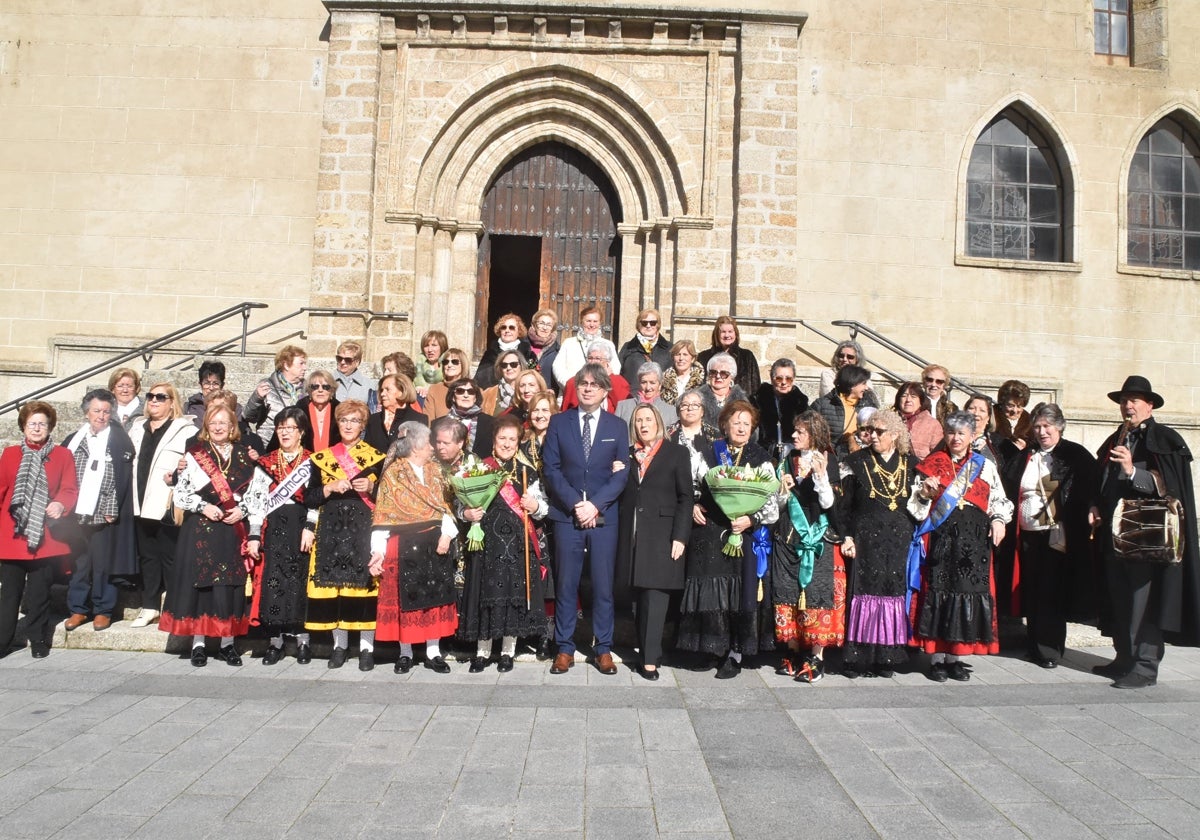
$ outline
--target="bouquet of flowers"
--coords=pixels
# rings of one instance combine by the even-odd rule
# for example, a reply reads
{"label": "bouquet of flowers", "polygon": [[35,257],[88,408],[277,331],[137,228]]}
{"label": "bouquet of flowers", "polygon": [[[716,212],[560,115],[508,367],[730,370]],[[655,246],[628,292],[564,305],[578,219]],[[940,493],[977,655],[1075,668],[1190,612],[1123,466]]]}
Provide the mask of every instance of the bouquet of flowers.
{"label": "bouquet of flowers", "polygon": [[[717,466],[707,471],[705,480],[715,500],[725,515],[731,520],[754,513],[762,507],[767,498],[778,491],[780,483],[769,463],[756,467]],[[721,552],[731,557],[742,557],[743,535],[731,533]]]}
{"label": "bouquet of flowers", "polygon": [[[448,482],[456,497],[465,507],[486,509],[494,499],[508,476],[503,470],[492,467],[474,455],[468,455],[462,464],[452,472],[448,478]],[[483,548],[485,535],[479,523],[475,521],[467,532],[467,551],[478,551]]]}

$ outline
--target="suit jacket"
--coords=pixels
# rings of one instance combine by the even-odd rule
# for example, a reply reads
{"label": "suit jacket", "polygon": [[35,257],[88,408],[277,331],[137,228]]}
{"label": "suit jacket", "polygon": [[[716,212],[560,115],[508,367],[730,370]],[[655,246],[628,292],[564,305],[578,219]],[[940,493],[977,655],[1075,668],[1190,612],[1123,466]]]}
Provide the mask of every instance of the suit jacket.
{"label": "suit jacket", "polygon": [[555,522],[574,523],[574,507],[586,496],[606,518],[603,527],[615,527],[617,519],[615,505],[628,479],[629,468],[613,472],[613,462],[627,463],[629,455],[627,429],[615,415],[602,410],[593,433],[593,441],[589,457],[584,459],[579,410],[570,410],[558,414],[551,418],[543,451],[543,470],[551,504],[549,516]]}
{"label": "suit jacket", "polygon": [[677,540],[686,546],[692,527],[693,495],[689,454],[682,445],[664,440],[643,476],[639,479],[637,460],[629,456],[628,478],[620,503],[619,527],[620,531],[616,580],[619,586],[660,589],[682,589],[685,581],[685,562],[682,556],[677,560],[671,560],[671,542]]}

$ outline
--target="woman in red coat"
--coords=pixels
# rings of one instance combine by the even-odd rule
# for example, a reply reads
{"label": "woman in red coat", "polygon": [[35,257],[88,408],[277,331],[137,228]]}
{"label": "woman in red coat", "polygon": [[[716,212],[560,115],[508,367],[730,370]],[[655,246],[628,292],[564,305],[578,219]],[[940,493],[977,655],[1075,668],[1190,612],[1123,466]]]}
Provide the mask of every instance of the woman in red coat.
{"label": "woman in red coat", "polygon": [[61,565],[70,550],[67,544],[55,538],[47,527],[48,523],[62,517],[76,505],[78,491],[74,460],[69,450],[48,441],[57,419],[55,409],[45,402],[36,401],[23,405],[18,416],[18,426],[25,436],[24,443],[6,448],[0,456],[0,658],[8,653],[13,641],[22,597],[28,587],[27,614],[27,633],[33,658],[47,657],[50,648],[49,595],[56,565]]}

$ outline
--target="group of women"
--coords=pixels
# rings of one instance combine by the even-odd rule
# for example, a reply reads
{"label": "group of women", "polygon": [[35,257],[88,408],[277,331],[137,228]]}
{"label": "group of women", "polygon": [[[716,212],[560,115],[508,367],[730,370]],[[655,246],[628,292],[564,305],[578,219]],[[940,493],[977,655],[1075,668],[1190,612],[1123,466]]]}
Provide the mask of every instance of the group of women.
{"label": "group of women", "polygon": [[[678,614],[675,646],[723,679],[737,676],[746,657],[779,651],[778,671],[809,683],[822,679],[832,649],[847,676],[890,676],[916,650],[930,654],[930,679],[970,679],[964,655],[997,652],[999,611],[1022,611],[1029,616],[1029,655],[1049,668],[1063,655],[1067,599],[1094,476],[1091,455],[1061,438],[1065,422],[1054,404],[1025,413],[1029,389],[1006,382],[996,409],[980,396],[938,422],[919,382],[900,385],[892,410],[880,411],[857,344],[840,344],[829,373],[831,388],[808,408],[790,360],[779,359],[760,388],[757,361],[737,344],[736,324],[726,318],[703,354],[689,341],[676,342],[654,402],[637,400],[629,416],[629,477],[619,511],[621,530],[615,589],[635,607],[640,675],[657,679],[668,616]],[[205,666],[213,637],[217,659],[241,666],[236,640],[256,625],[269,640],[262,664],[278,664],[290,636],[300,665],[312,661],[311,632],[331,633],[330,669],[346,664],[355,632],[359,669],[374,668],[376,642],[399,643],[394,671],[409,672],[422,646],[424,666],[441,674],[451,670],[440,646],[448,636],[474,646],[468,670],[512,670],[519,639],[549,656],[554,603],[553,559],[540,447],[560,400],[538,364],[537,343],[511,338],[496,346],[486,389],[468,375],[468,357],[436,330],[423,335],[418,363],[396,353],[378,386],[379,412],[356,399],[337,400],[335,378],[320,370],[306,376],[304,352],[291,347],[271,384],[267,440],[251,433],[229,391],[206,391],[198,433],[169,382],[153,386],[142,405],[136,372],[116,371],[117,422],[130,425],[137,445],[138,534],[147,594],[140,622],[191,639],[190,661]],[[12,643],[17,601],[29,580],[31,650],[36,657],[49,651],[43,600],[64,550],[52,526],[74,503],[75,477],[48,439],[56,417],[47,403],[29,403],[19,414],[25,441],[0,457],[0,588],[0,643]],[[712,475],[719,467],[771,487],[752,510],[727,514]],[[458,500],[456,478],[482,471],[500,476],[491,504]],[[1025,602],[1013,601],[1015,545],[1021,548]],[[657,404],[675,407],[679,421],[667,426]]]}

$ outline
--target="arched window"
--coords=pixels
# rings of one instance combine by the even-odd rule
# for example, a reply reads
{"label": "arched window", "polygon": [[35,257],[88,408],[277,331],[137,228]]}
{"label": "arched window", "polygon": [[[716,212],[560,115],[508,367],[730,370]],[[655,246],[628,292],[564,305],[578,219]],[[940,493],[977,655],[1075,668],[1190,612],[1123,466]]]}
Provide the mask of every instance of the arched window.
{"label": "arched window", "polygon": [[1128,263],[1134,265],[1173,269],[1200,270],[1200,146],[1195,135],[1176,119],[1168,117],[1157,122],[1139,143],[1131,164],[1128,179]]}
{"label": "arched window", "polygon": [[977,257],[1043,261],[1063,261],[1066,249],[1063,224],[1064,206],[1062,175],[1052,149],[1041,132],[1031,121],[1009,108],[992,120],[980,135],[972,151],[967,177],[967,256]]}

